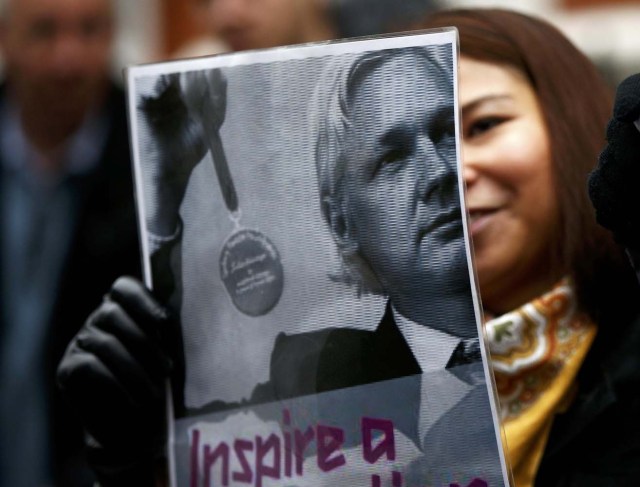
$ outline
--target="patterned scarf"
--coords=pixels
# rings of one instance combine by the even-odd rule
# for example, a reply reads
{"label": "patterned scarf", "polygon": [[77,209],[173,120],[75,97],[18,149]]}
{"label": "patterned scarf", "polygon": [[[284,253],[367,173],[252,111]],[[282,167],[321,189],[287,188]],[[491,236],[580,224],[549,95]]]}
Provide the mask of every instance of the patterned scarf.
{"label": "patterned scarf", "polygon": [[575,292],[570,279],[563,279],[551,291],[516,310],[486,322],[485,326],[501,407],[501,413],[509,458],[517,487],[529,487],[534,485],[535,476],[544,450],[555,414],[565,411],[575,396],[577,390],[576,375],[595,337],[596,327],[585,315],[577,311]]}

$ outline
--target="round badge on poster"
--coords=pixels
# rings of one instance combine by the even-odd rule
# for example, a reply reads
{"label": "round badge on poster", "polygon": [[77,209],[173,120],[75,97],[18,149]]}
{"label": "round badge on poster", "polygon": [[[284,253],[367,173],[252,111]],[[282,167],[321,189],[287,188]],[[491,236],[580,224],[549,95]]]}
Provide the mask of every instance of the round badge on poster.
{"label": "round badge on poster", "polygon": [[[220,112],[217,116],[203,119],[206,137],[222,196],[230,218],[235,228],[223,245],[219,260],[221,278],[233,303],[239,311],[253,317],[265,315],[276,306],[282,294],[284,285],[284,274],[280,256],[275,246],[264,234],[257,230],[244,228],[240,224],[242,213],[237,192],[222,143],[219,125],[211,124],[211,120],[216,119],[220,121],[225,119],[226,103],[220,105]],[[223,84],[217,98],[226,100],[226,84]]]}
{"label": "round badge on poster", "polygon": [[220,257],[220,274],[230,298],[238,310],[250,316],[260,316],[266,314],[274,308],[282,295],[284,284],[284,273],[280,257],[276,247],[266,236],[257,230],[249,229],[240,229],[228,237],[223,246]]}

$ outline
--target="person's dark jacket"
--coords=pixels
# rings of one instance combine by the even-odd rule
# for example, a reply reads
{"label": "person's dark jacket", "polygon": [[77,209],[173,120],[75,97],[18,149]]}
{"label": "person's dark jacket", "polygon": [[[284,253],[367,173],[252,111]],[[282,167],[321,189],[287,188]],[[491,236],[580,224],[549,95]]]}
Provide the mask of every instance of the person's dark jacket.
{"label": "person's dark jacket", "polygon": [[[108,137],[98,165],[90,174],[82,176],[78,184],[81,193],[78,218],[71,242],[67,260],[64,264],[48,329],[45,368],[52,441],[51,448],[55,485],[69,487],[92,485],[92,476],[84,459],[82,429],[76,413],[64,401],[55,383],[56,368],[69,342],[78,331],[91,311],[99,305],[105,292],[117,277],[124,274],[140,275],[140,257],[135,208],[125,97],[121,89],[111,86],[104,104],[110,124]],[[0,87],[0,99],[5,97],[5,89]],[[0,316],[0,337],[4,327]]]}
{"label": "person's dark jacket", "polygon": [[[578,376],[579,391],[568,411],[556,416],[535,484],[541,487],[628,487],[640,485],[640,352],[640,314],[625,323],[601,322],[596,340]],[[614,334],[606,332],[605,327],[616,330]]]}
{"label": "person's dark jacket", "polygon": [[[640,313],[631,306],[623,306],[616,310],[609,310],[598,323],[598,335],[578,375],[579,392],[568,411],[556,417],[536,481],[536,486],[581,487],[623,487],[640,485]],[[588,189],[599,223],[611,231],[619,244],[625,246],[637,271],[640,266],[640,210],[637,190],[640,173],[640,131],[632,123],[640,117],[640,73],[622,82],[618,88],[612,118],[607,128],[607,145],[600,156],[598,165],[590,176]],[[635,288],[630,300],[634,306],[640,301],[640,288]]]}

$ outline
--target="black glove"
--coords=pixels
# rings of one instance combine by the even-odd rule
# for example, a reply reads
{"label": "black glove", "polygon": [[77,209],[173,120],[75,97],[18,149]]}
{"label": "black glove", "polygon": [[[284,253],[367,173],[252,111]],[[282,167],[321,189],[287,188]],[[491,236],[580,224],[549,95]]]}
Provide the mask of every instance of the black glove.
{"label": "black glove", "polygon": [[617,90],[612,118],[607,126],[607,138],[608,144],[600,156],[598,166],[591,174],[589,180],[589,195],[595,208],[598,223],[612,231],[616,240],[621,244],[631,249],[640,249],[640,132],[633,123],[640,117],[640,73],[628,78],[621,83]]}
{"label": "black glove", "polygon": [[124,277],[117,280],[103,302],[89,318],[68,347],[58,369],[58,382],[65,395],[76,408],[86,430],[89,461],[103,487],[112,486],[154,486],[157,466],[165,455],[166,433],[166,380],[173,374],[182,374],[182,342],[176,320],[171,319],[167,310],[156,301],[140,282],[132,278]]}

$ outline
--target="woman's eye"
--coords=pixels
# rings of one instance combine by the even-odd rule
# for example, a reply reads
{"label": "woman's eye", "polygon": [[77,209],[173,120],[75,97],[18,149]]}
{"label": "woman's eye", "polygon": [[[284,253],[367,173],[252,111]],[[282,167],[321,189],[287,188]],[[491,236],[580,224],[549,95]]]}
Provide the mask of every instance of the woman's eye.
{"label": "woman's eye", "polygon": [[504,117],[491,116],[478,119],[472,123],[467,133],[467,136],[472,137],[476,136],[481,135],[499,125],[506,120]]}

